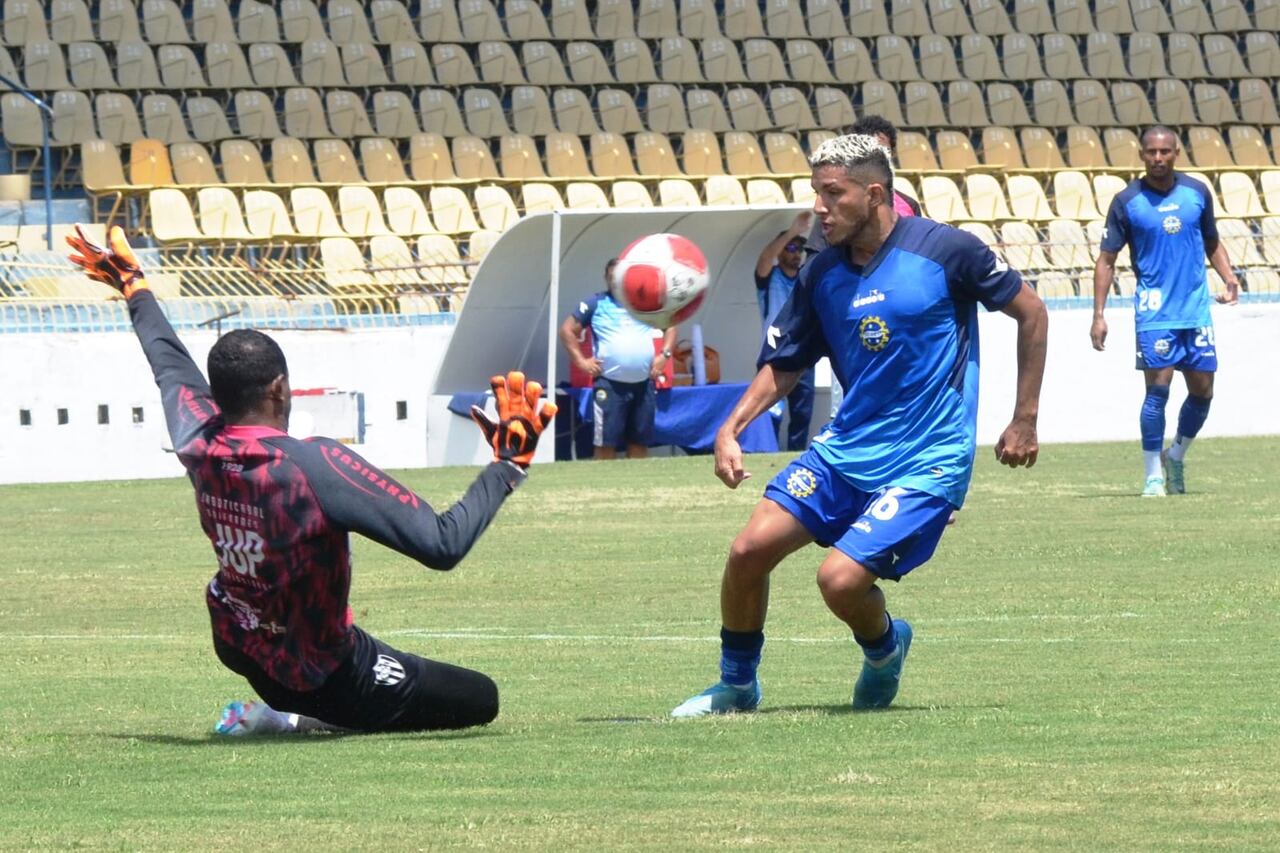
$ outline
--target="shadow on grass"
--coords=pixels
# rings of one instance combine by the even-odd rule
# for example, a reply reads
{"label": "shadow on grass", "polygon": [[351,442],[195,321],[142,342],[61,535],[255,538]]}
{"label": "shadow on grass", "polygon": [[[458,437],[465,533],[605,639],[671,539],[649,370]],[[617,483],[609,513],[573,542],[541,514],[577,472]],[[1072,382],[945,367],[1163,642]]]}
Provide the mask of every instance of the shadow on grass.
{"label": "shadow on grass", "polygon": [[484,729],[455,731],[389,732],[378,733],[362,732],[324,732],[277,734],[253,736],[226,736],[213,733],[191,736],[160,734],[128,734],[114,733],[97,736],[120,741],[138,741],[151,744],[174,746],[197,747],[207,746],[257,748],[304,744],[323,744],[331,741],[352,738],[368,738],[422,741],[441,741],[464,740],[486,737],[506,737],[506,732]]}
{"label": "shadow on grass", "polygon": [[[955,709],[944,706],[927,706],[895,705],[887,709],[854,710],[847,702],[831,705],[789,705],[764,707],[753,712],[739,714],[744,717],[752,715],[768,715],[784,713],[808,713],[831,716],[856,715],[869,715],[924,712]],[[578,718],[577,722],[587,724],[603,723],[621,724],[666,723],[674,719],[666,715],[658,716],[623,716],[589,717]],[[732,718],[740,715],[734,714],[726,715],[707,715],[720,719]],[[982,706],[989,708],[998,706]]]}

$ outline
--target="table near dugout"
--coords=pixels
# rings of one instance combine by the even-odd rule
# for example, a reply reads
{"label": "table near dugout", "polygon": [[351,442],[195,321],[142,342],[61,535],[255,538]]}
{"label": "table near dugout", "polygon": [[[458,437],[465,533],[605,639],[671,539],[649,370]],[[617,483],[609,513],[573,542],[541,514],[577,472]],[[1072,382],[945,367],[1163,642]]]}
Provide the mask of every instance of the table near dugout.
{"label": "table near dugout", "polygon": [[[653,446],[675,446],[691,454],[712,452],[715,434],[747,387],[743,384],[710,384],[699,386],[678,386],[658,391]],[[556,397],[561,410],[556,423],[556,459],[590,458],[592,430],[592,389],[564,386],[557,388]],[[740,435],[739,440],[744,452],[753,453],[778,451],[777,436],[770,415],[766,413],[755,419]],[[449,404],[450,411],[468,418],[471,404],[484,405],[487,393],[462,393],[453,396]]]}

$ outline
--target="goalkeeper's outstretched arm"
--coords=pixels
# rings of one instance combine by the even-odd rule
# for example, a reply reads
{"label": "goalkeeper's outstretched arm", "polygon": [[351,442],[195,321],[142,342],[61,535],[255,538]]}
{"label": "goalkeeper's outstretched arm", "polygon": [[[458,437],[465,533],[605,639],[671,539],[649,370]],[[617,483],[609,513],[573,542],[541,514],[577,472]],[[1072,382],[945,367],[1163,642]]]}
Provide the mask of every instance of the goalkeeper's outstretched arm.
{"label": "goalkeeper's outstretched arm", "polygon": [[71,261],[82,268],[90,278],[111,287],[126,298],[133,325],[161,393],[167,426],[175,450],[180,450],[217,420],[220,426],[220,415],[207,382],[161,310],[146,281],[145,275],[120,227],[112,226],[106,247],[94,245],[77,227],[77,235],[68,237],[67,242],[75,250],[70,256]]}

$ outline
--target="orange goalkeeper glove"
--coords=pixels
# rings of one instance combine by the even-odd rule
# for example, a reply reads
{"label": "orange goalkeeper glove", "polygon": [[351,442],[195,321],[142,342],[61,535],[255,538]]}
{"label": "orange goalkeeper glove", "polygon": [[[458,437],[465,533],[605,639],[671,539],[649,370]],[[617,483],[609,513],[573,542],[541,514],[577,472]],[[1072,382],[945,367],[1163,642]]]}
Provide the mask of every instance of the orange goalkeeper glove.
{"label": "orange goalkeeper glove", "polygon": [[535,381],[526,382],[523,372],[511,371],[504,377],[500,375],[492,377],[491,385],[495,398],[498,415],[497,423],[488,418],[480,407],[472,405],[471,415],[483,432],[487,443],[494,449],[494,461],[509,461],[525,469],[531,463],[539,437],[559,409],[551,402],[541,403],[542,385]]}
{"label": "orange goalkeeper glove", "polygon": [[85,270],[90,278],[110,286],[128,298],[136,291],[148,288],[144,274],[132,249],[126,239],[123,229],[113,225],[108,233],[107,247],[101,247],[88,240],[77,224],[75,236],[67,236],[66,241],[75,251],[68,256],[71,261]]}

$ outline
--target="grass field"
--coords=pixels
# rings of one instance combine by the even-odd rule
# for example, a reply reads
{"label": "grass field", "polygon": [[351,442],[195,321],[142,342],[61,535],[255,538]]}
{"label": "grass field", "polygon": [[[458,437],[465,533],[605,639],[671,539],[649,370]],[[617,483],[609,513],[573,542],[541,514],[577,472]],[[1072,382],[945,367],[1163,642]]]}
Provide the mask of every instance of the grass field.
{"label": "grass field", "polygon": [[[716,678],[719,577],[726,547],[784,456],[749,457],[755,478],[735,493],[718,484],[705,457],[542,467],[510,502],[470,557],[452,574],[431,573],[367,541],[358,541],[352,601],[359,623],[395,646],[486,671],[501,685],[503,710],[494,725],[470,733],[231,740],[208,734],[220,706],[248,692],[212,655],[202,590],[214,563],[185,480],[0,488],[4,532],[0,563],[0,846],[5,848],[216,849],[702,849],[1280,849],[1280,438],[1198,441],[1187,468],[1191,495],[1140,501],[1137,444],[1050,446],[1032,471],[999,469],[983,448],[969,503],[932,562],[887,591],[894,614],[912,620],[917,634],[897,705],[885,713],[852,713],[847,706],[856,664],[852,640],[824,608],[813,580],[820,553],[805,548],[775,573],[759,714],[672,723],[666,713]],[[441,506],[461,493],[475,469],[402,472],[404,480]]]}

